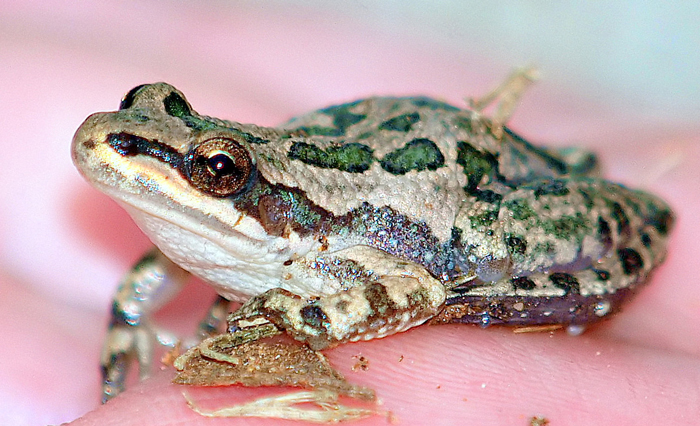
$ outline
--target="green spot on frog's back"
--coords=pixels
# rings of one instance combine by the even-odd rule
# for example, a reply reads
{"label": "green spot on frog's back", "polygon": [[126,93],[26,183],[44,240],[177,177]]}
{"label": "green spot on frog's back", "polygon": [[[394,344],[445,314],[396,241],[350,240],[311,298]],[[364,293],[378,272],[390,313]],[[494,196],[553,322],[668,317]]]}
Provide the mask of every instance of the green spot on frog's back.
{"label": "green spot on frog's back", "polygon": [[416,97],[411,99],[412,103],[417,107],[422,108],[427,108],[433,110],[442,110],[448,112],[456,112],[460,111],[460,109],[447,103],[430,98],[426,97]]}
{"label": "green spot on frog's back", "polygon": [[175,117],[182,118],[188,116],[192,116],[191,111],[186,101],[176,92],[173,92],[165,98],[164,97],[163,103],[165,110],[167,114]]}
{"label": "green spot on frog's back", "polygon": [[444,157],[435,143],[429,139],[419,138],[409,142],[403,147],[387,154],[381,161],[382,168],[388,172],[397,175],[405,174],[412,170],[420,171],[425,170],[435,170],[444,165]]}
{"label": "green spot on frog's back", "polygon": [[487,211],[477,215],[470,217],[473,230],[474,229],[487,228],[491,226],[498,218],[498,211]]}
{"label": "green spot on frog's back", "polygon": [[171,116],[179,118],[184,122],[186,126],[199,131],[213,129],[218,127],[216,124],[194,115],[193,115],[191,110],[185,99],[181,97],[178,93],[173,92],[165,98],[164,97],[163,103],[166,113]]}
{"label": "green spot on frog's back", "polygon": [[541,225],[544,231],[555,236],[559,239],[574,239],[579,241],[592,232],[590,221],[580,213],[576,213],[575,215],[564,215],[557,219],[541,221]]}
{"label": "green spot on frog's back", "polygon": [[351,143],[343,145],[331,146],[324,150],[314,145],[303,142],[296,142],[292,144],[288,153],[288,158],[301,161],[307,164],[322,168],[336,169],[342,171],[353,173],[361,173],[369,169],[374,159],[372,149],[365,145],[357,143]]}
{"label": "green spot on frog's back", "polygon": [[[564,196],[569,194],[569,189],[565,180],[556,179],[540,182],[533,186],[535,199],[545,195],[555,196],[559,197]],[[523,187],[527,187],[527,185]]]}
{"label": "green spot on frog's back", "polygon": [[580,293],[580,286],[578,280],[572,275],[567,273],[559,272],[554,273],[550,274],[549,278],[552,283],[557,287],[564,290],[566,294],[572,293],[576,294]]}
{"label": "green spot on frog's back", "polygon": [[380,124],[379,129],[384,130],[407,132],[411,130],[412,126],[420,120],[420,115],[416,112],[412,112],[414,113],[400,115],[387,120]]}
{"label": "green spot on frog's back", "polygon": [[622,265],[623,271],[626,275],[630,275],[635,274],[644,267],[644,262],[640,254],[635,250],[631,248],[623,248],[618,250],[619,259]]}
{"label": "green spot on frog's back", "polygon": [[456,162],[463,167],[464,172],[468,180],[465,190],[470,193],[475,192],[484,175],[489,175],[494,171],[497,166],[497,160],[492,154],[480,152],[467,142],[458,142],[457,147],[457,158]]}
{"label": "green spot on frog's back", "polygon": [[296,129],[309,136],[341,136],[345,133],[343,129],[329,127],[315,126],[303,126]]}
{"label": "green spot on frog's back", "polygon": [[514,199],[503,202],[503,206],[512,212],[514,219],[523,221],[533,217],[537,216],[536,212],[530,205],[527,200],[523,199]]}
{"label": "green spot on frog's back", "polygon": [[366,115],[362,114],[355,114],[348,111],[343,111],[334,116],[334,122],[333,120],[335,126],[340,129],[345,129],[353,125],[358,123],[366,118]]}

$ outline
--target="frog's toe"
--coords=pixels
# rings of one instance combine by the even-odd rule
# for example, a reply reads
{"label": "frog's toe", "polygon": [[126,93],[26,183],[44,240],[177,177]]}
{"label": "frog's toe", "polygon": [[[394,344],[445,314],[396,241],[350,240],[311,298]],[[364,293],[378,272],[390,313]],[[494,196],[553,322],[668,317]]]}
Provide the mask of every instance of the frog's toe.
{"label": "frog's toe", "polygon": [[120,394],[125,390],[125,377],[129,361],[126,353],[115,353],[110,355],[109,362],[101,364],[102,382],[102,399],[101,401],[103,404]]}
{"label": "frog's toe", "polygon": [[102,403],[106,402],[124,391],[130,366],[135,360],[139,367],[139,375],[142,380],[149,376],[152,356],[154,347],[155,335],[150,329],[142,325],[138,326],[133,326],[122,324],[111,324],[103,349],[101,359],[102,381]]}

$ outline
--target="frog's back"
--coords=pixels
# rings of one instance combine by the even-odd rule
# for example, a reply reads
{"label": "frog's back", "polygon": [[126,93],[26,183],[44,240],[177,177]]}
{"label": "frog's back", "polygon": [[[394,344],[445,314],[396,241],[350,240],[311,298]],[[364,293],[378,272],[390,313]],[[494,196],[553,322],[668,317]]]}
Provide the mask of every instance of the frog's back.
{"label": "frog's back", "polygon": [[[443,153],[454,150],[456,137],[466,138],[466,134],[459,134],[455,119],[469,119],[470,112],[438,100],[426,97],[373,97],[317,110],[292,119],[282,127],[295,134],[304,135],[306,139],[313,143],[333,142],[340,143],[354,142],[365,145],[374,151],[376,160],[380,161],[387,153],[401,148],[414,139],[428,139]],[[404,174],[411,170],[411,165],[406,164],[405,169],[387,164],[384,170],[391,173]],[[434,163],[426,164],[426,168],[433,170],[441,166],[436,158]],[[436,154],[429,148],[423,148],[427,160]],[[423,169],[418,165],[414,165],[416,171]]]}
{"label": "frog's back", "polygon": [[461,167],[457,165],[457,142],[468,137],[465,127],[456,125],[459,120],[466,122],[469,118],[469,112],[439,101],[423,97],[394,98],[381,97],[365,99],[322,109],[293,119],[282,127],[285,135],[278,143],[262,144],[254,146],[258,159],[258,167],[264,177],[272,183],[303,189],[307,197],[318,206],[336,215],[343,215],[366,204],[376,207],[387,207],[415,222],[425,222],[440,241],[448,241],[466,180]]}

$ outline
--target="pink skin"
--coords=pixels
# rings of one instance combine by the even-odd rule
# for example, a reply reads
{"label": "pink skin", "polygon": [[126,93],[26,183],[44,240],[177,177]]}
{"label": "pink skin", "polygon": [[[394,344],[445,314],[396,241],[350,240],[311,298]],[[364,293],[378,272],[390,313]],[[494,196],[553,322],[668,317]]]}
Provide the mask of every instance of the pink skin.
{"label": "pink skin", "polygon": [[[99,406],[98,361],[112,289],[121,273],[149,246],[147,241],[117,205],[86,185],[72,168],[67,151],[72,134],[88,113],[116,108],[120,96],[135,84],[165,80],[184,90],[196,109],[207,114],[272,125],[310,109],[372,93],[444,95],[456,105],[463,95],[483,93],[506,74],[514,59],[485,58],[477,52],[410,42],[414,29],[401,29],[394,38],[354,20],[351,29],[311,17],[310,11],[294,15],[266,15],[251,9],[221,12],[201,6],[169,11],[157,2],[99,8],[98,1],[77,9],[57,4],[8,1],[0,9],[3,37],[0,46],[0,69],[0,110],[3,130],[0,175],[0,337],[0,424],[55,424],[77,418],[72,425],[280,424],[266,419],[205,419],[186,407],[180,386],[169,384],[174,371],[165,368],[105,406]],[[696,424],[700,416],[700,295],[697,272],[700,201],[700,132],[696,122],[670,123],[631,110],[617,111],[612,94],[601,92],[594,102],[575,91],[567,92],[546,77],[525,99],[510,124],[534,141],[579,141],[600,154],[609,177],[663,195],[678,213],[666,263],[621,315],[574,338],[562,333],[513,334],[509,328],[464,326],[420,327],[386,339],[340,346],[326,352],[332,363],[354,383],[371,386],[400,424],[526,424],[532,415],[546,416],[552,424],[583,425]],[[160,322],[188,334],[213,295],[203,283],[194,283],[158,317]],[[232,387],[190,390],[205,409],[240,402],[248,391]],[[358,354],[370,360],[368,371],[351,371]],[[387,424],[385,417],[377,416],[353,424]],[[181,34],[173,34],[172,28],[186,28]],[[236,39],[235,50],[226,41]]]}
{"label": "pink skin", "polygon": [[[472,326],[425,326],[378,341],[348,344],[326,352],[331,360],[352,382],[373,387],[383,402],[382,409],[389,411],[404,424],[425,424],[436,417],[448,423],[503,424],[525,424],[531,415],[544,415],[556,424],[586,424],[597,419],[609,424],[650,424],[665,421],[669,424],[692,424],[698,412],[700,372],[698,322],[698,295],[693,273],[687,268],[697,254],[697,222],[688,219],[698,200],[684,195],[696,190],[691,182],[697,182],[700,154],[697,144],[671,141],[673,148],[686,153],[685,160],[650,185],[658,191],[664,189],[667,198],[679,213],[667,263],[655,274],[653,282],[614,320],[595,326],[581,337],[571,337],[562,332],[514,335],[509,328],[482,329]],[[21,322],[35,331],[22,335],[9,326],[13,321],[2,321],[6,341],[23,342],[12,358],[20,361],[19,372],[41,365],[44,393],[73,374],[90,379],[69,385],[81,391],[79,398],[97,399],[95,366],[103,319],[90,320],[89,339],[74,337],[65,320],[66,306],[58,307],[43,299],[31,300],[22,287],[8,287],[18,294],[3,299],[5,316]],[[126,425],[217,424],[280,424],[267,419],[203,419],[184,404],[183,387],[169,383],[174,371],[166,368],[144,383],[133,385],[123,396],[71,423],[76,426],[114,424]],[[635,139],[635,150],[625,155],[615,148],[603,153],[605,159],[634,168],[653,163],[666,155],[653,137]],[[161,322],[184,322],[183,311],[189,309],[191,322],[204,310],[211,295],[197,295],[208,291],[201,282],[189,290],[189,295],[166,309]],[[243,400],[247,391],[235,388],[194,389],[189,392],[206,408],[215,408]],[[370,362],[368,371],[351,371],[356,355],[364,355]],[[387,424],[383,416],[361,420],[358,425]],[[40,316],[27,315],[26,306],[33,305]],[[114,205],[107,206],[113,216],[123,215]],[[77,312],[67,311],[71,321],[80,321]],[[40,356],[23,358],[21,352]]]}

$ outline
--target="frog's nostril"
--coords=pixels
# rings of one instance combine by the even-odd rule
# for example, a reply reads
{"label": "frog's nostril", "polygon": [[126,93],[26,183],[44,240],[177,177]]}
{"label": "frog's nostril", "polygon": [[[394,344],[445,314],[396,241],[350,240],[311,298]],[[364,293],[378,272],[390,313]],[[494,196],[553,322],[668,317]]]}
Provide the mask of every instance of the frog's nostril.
{"label": "frog's nostril", "polygon": [[94,140],[90,139],[88,139],[82,143],[83,147],[87,150],[91,150],[95,148],[96,144]]}

